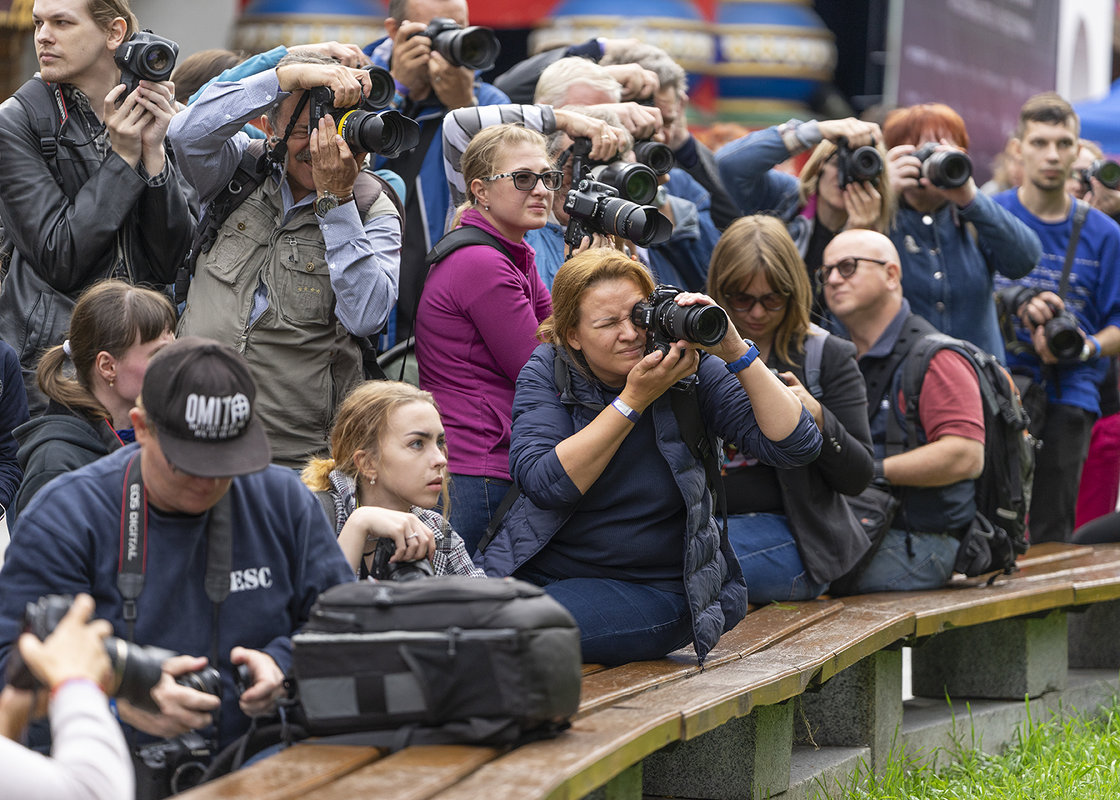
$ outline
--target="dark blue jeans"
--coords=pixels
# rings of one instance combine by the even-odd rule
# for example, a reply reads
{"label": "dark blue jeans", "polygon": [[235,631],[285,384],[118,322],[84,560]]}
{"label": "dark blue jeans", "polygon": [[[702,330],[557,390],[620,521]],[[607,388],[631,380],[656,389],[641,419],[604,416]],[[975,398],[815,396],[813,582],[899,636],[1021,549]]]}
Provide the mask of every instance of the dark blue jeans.
{"label": "dark blue jeans", "polygon": [[806,571],[784,515],[761,513],[729,515],[728,519],[729,539],[738,559],[746,581],[749,601],[756,605],[786,601],[809,600],[821,594],[829,585],[814,582]]}
{"label": "dark blue jeans", "polygon": [[508,481],[490,477],[456,474],[452,474],[449,485],[450,505],[450,524],[463,540],[469,554],[473,555],[493,516],[512,483]]}
{"label": "dark blue jeans", "polygon": [[514,576],[541,586],[573,615],[581,633],[582,660],[586,663],[618,664],[659,658],[691,643],[693,638],[690,612],[685,595],[663,590],[638,583],[602,578],[583,578],[555,579],[532,570],[521,569]]}

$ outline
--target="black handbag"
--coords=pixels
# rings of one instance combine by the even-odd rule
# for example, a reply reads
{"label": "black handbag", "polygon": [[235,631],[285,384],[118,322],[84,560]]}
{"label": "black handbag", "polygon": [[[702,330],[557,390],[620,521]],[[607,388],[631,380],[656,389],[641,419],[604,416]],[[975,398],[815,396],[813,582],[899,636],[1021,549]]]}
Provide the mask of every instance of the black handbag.
{"label": "black handbag", "polygon": [[829,592],[836,595],[850,594],[857,578],[869,564],[877,552],[900,506],[901,500],[887,489],[872,483],[865,488],[859,495],[848,496],[844,498],[864,529],[871,543],[869,548],[853,568],[846,574],[832,583]]}
{"label": "black handbag", "polygon": [[566,609],[533,584],[511,579],[440,576],[404,582],[366,581],[335,586],[320,595],[302,632],[293,637],[293,674],[303,722],[312,736],[362,732],[384,732],[382,737],[368,737],[363,741],[396,749],[412,744],[480,743],[511,744],[551,736],[568,726],[568,721],[578,708],[582,667],[579,629]]}

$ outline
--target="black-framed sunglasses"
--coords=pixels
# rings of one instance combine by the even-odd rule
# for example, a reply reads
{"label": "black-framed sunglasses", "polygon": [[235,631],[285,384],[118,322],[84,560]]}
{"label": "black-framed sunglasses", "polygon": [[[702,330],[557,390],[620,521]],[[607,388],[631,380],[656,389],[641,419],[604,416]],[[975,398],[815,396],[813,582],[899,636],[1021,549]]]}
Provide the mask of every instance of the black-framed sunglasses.
{"label": "black-framed sunglasses", "polygon": [[559,170],[550,170],[540,173],[533,172],[528,170],[517,170],[499,174],[483,179],[489,182],[508,177],[512,178],[514,187],[519,190],[527,192],[533,190],[539,180],[547,190],[554,191],[560,188],[563,178],[563,173]]}
{"label": "black-framed sunglasses", "polygon": [[868,262],[886,266],[889,262],[885,260],[867,257],[846,257],[832,264],[823,264],[818,271],[818,280],[822,285],[827,282],[833,269],[837,270],[842,278],[847,279],[851,277],[856,271],[861,262]]}
{"label": "black-framed sunglasses", "polygon": [[788,295],[772,292],[759,296],[741,292],[728,292],[723,295],[730,309],[737,312],[746,313],[752,311],[756,303],[760,303],[765,310],[775,312],[784,309],[789,299]]}

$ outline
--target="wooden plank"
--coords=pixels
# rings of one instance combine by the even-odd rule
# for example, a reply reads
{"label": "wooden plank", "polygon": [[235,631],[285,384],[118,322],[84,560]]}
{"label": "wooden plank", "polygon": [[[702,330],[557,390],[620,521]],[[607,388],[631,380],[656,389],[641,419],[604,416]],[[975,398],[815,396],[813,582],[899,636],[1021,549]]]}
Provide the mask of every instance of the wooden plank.
{"label": "wooden plank", "polygon": [[438,795],[439,800],[510,800],[580,798],[664,746],[681,738],[680,716],[673,710],[613,706],[574,722],[571,729],[554,739],[527,744],[483,766],[459,783]]}
{"label": "wooden plank", "polygon": [[502,750],[497,748],[463,745],[434,745],[410,747],[380,759],[344,776],[328,785],[303,796],[305,800],[351,800],[368,797],[382,797],[394,800],[424,800],[447,788],[501,754]]}
{"label": "wooden plank", "polygon": [[691,650],[676,652],[662,659],[633,663],[585,676],[581,685],[581,700],[577,718],[596,711],[652,688],[684,678],[700,671],[695,658]]}
{"label": "wooden plank", "polygon": [[185,800],[239,800],[250,797],[260,800],[294,800],[321,786],[325,786],[380,757],[381,751],[376,748],[341,745],[319,745],[302,742],[248,767],[176,796]]}

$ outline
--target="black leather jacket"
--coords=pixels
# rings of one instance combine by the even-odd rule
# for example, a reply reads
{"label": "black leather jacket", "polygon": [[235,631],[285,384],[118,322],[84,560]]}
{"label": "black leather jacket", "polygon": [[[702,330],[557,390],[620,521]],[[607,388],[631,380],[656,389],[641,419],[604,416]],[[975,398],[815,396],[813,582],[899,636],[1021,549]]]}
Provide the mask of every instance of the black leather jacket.
{"label": "black leather jacket", "polygon": [[[12,97],[0,105],[0,214],[5,234],[14,245],[10,266],[0,285],[0,337],[19,353],[33,414],[46,404],[35,389],[34,370],[41,351],[64,340],[73,303],[84,288],[111,275],[134,282],[159,285],[172,282],[189,249],[195,220],[189,205],[187,185],[169,153],[167,180],[155,187],[113,151],[102,160],[91,140],[94,134],[81,114],[71,112],[58,135],[55,157],[45,157],[38,127],[18,98]],[[53,93],[27,85],[40,80],[36,76],[23,87],[36,108],[49,99],[42,115],[58,114]]]}

